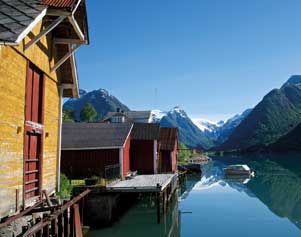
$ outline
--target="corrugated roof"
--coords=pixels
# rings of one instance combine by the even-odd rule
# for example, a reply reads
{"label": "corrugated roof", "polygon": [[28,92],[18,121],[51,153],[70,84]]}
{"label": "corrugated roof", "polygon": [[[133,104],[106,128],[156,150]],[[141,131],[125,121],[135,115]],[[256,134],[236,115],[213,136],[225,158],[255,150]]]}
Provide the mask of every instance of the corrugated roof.
{"label": "corrugated roof", "polygon": [[114,123],[110,124],[104,123],[64,123],[62,127],[62,149],[68,149],[101,148],[118,147],[122,147],[126,140],[132,128],[132,124],[126,123]]}
{"label": "corrugated roof", "polygon": [[160,126],[159,124],[143,123],[135,123],[133,129],[131,137],[134,140],[159,140],[160,130]]}
{"label": "corrugated roof", "polygon": [[178,139],[178,129],[176,128],[160,128],[160,142],[161,146],[160,149],[163,150],[173,150],[175,146]]}
{"label": "corrugated roof", "polygon": [[54,7],[63,8],[73,8],[76,2],[76,0],[42,0],[42,4]]}

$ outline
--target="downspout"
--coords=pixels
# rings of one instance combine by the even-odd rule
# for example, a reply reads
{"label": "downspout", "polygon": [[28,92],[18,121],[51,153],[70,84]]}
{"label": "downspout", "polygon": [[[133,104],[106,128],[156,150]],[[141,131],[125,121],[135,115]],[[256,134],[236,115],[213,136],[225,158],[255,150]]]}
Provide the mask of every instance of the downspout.
{"label": "downspout", "polygon": [[61,145],[62,127],[62,105],[63,91],[64,89],[62,85],[60,86],[59,87],[59,121],[58,138],[58,146],[57,163],[57,180],[56,187],[58,193],[60,190],[60,178],[61,160]]}
{"label": "downspout", "polygon": [[154,158],[153,164],[154,174],[155,174],[159,173],[156,171],[158,171],[157,162],[157,153],[158,155],[157,151],[157,147],[158,143],[157,145],[157,140],[154,140],[153,149],[153,160]]}
{"label": "downspout", "polygon": [[119,157],[120,171],[120,177],[123,178],[123,148],[122,146],[119,150]]}

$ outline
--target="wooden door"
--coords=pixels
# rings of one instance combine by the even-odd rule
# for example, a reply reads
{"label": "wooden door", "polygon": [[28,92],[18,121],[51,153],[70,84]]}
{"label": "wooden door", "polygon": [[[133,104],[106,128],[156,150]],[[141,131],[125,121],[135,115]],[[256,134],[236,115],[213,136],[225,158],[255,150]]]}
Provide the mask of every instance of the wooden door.
{"label": "wooden door", "polygon": [[24,133],[25,131],[24,146],[24,198],[25,200],[32,197],[39,196],[41,193],[42,175],[42,164],[43,144],[43,140],[44,128],[43,123],[44,83],[44,78],[42,72],[38,68],[31,64],[29,64],[27,73],[26,86],[25,120],[25,126]]}
{"label": "wooden door", "polygon": [[161,153],[161,172],[164,173],[171,172],[172,168],[171,157],[171,152],[166,150],[162,150]]}

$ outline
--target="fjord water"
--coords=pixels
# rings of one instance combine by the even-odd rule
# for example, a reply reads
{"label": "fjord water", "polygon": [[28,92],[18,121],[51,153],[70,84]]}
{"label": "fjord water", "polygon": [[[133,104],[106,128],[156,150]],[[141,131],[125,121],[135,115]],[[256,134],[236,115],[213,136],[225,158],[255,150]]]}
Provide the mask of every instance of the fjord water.
{"label": "fjord water", "polygon": [[[286,155],[236,156],[212,157],[213,161],[205,167],[202,176],[198,175],[188,176],[186,182],[180,188],[178,194],[178,201],[173,202],[166,217],[162,218],[161,224],[156,224],[156,211],[154,202],[147,200],[140,201],[124,215],[120,220],[111,227],[90,232],[90,236],[182,236],[186,237],[203,236],[213,237],[218,236],[267,236],[280,237],[301,236],[301,155],[295,154]],[[226,179],[223,174],[223,168],[230,164],[238,163],[246,163],[256,171],[256,176],[250,180],[240,179]]]}

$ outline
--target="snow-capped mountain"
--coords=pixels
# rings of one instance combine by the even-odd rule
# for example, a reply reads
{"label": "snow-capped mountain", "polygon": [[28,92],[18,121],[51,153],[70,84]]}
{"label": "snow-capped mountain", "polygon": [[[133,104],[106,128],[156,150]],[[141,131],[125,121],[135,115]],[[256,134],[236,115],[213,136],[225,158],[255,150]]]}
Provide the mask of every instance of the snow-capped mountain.
{"label": "snow-capped mountain", "polygon": [[192,119],[192,120],[197,127],[202,131],[203,131],[205,135],[214,141],[217,145],[222,143],[228,139],[238,125],[248,116],[252,109],[249,109],[240,114],[238,114],[229,119],[225,122],[224,121],[214,122],[204,119]]}
{"label": "snow-capped mountain", "polygon": [[[180,142],[190,147],[196,147],[200,148],[205,149],[211,148],[213,145],[212,141],[195,125],[184,110],[177,106],[172,109],[168,112],[161,118],[160,123],[162,127],[178,127],[179,131],[179,138]],[[158,114],[162,115],[162,113]]]}
{"label": "snow-capped mountain", "polygon": [[234,131],[241,123],[245,118],[247,118],[250,113],[251,113],[252,109],[248,109],[246,110],[240,114],[238,114],[231,118],[226,121],[223,126],[219,127],[215,130],[215,134],[217,137],[216,142],[217,144],[221,144],[227,140]]}
{"label": "snow-capped mountain", "polygon": [[167,112],[161,110],[155,109],[153,110],[151,110],[151,114],[154,122],[159,123],[162,118],[167,115]]}
{"label": "snow-capped mountain", "polygon": [[192,120],[196,126],[198,126],[199,129],[204,132],[206,131],[211,132],[215,131],[218,127],[220,127],[224,125],[224,121],[217,122],[213,122],[209,120],[200,118],[200,119],[195,118],[193,119]]}

